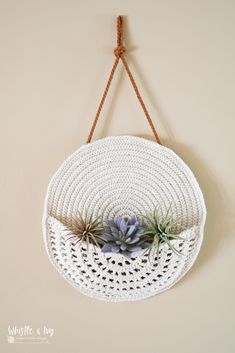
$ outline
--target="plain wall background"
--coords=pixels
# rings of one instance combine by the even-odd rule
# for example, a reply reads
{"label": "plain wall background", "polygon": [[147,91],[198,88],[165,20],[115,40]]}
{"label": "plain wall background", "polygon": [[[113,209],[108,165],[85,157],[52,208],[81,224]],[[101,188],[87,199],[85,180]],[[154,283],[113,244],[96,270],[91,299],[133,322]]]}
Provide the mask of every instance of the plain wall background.
{"label": "plain wall background", "polygon": [[[235,295],[234,270],[235,266],[234,241],[234,196],[235,104],[234,100],[235,80],[235,4],[233,0],[118,0],[83,1],[79,0],[0,0],[0,63],[1,175],[1,291],[1,352],[19,352],[140,353],[197,353],[231,353],[235,351],[234,323]],[[54,270],[47,257],[42,238],[41,221],[44,199],[49,179],[66,157],[85,142],[93,118],[114,58],[113,54],[116,38],[116,15],[125,15],[127,58],[146,104],[157,127],[164,144],[179,154],[194,172],[203,190],[208,211],[205,238],[201,252],[192,270],[172,289],[151,299],[133,303],[112,304],[96,301],[79,294]],[[151,132],[130,85],[120,66],[95,135],[95,139],[108,135],[131,134],[152,138]],[[55,333],[50,345],[11,345],[7,343],[7,325],[30,325],[34,328],[43,325],[54,327]]]}

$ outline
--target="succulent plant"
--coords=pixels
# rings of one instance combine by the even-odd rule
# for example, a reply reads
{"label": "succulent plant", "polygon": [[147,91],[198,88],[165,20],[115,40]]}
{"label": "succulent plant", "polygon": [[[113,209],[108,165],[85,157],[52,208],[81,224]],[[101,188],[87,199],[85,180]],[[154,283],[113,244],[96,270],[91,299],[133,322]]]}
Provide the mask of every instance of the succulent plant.
{"label": "succulent plant", "polygon": [[107,226],[104,232],[101,237],[103,244],[101,251],[105,253],[111,252],[114,253],[119,253],[127,257],[131,257],[131,254],[142,250],[147,248],[148,244],[142,241],[142,235],[145,229],[143,224],[141,224],[135,216],[130,218],[128,217],[118,217],[115,221],[111,220],[106,221]]}
{"label": "succulent plant", "polygon": [[[144,241],[150,245],[146,251],[150,258],[151,254],[154,257],[159,255],[159,251],[161,244],[166,243],[173,252],[178,255],[182,254],[173,246],[172,241],[175,240],[185,240],[181,237],[175,231],[177,226],[179,229],[179,224],[175,221],[172,215],[170,215],[170,207],[165,215],[161,220],[158,214],[158,207],[156,207],[153,212],[147,215],[143,215],[144,220],[146,225],[145,231],[142,236]],[[184,229],[180,226],[181,231]]]}
{"label": "succulent plant", "polygon": [[99,247],[99,240],[101,240],[101,233],[102,235],[104,229],[102,220],[98,217],[94,218],[92,214],[88,215],[87,212],[84,217],[82,216],[80,212],[79,212],[73,217],[73,221],[72,226],[67,226],[70,231],[69,233],[66,233],[66,235],[71,236],[67,239],[73,239],[75,245],[79,243],[85,242],[87,244],[87,248],[88,247],[90,243],[91,245]]}
{"label": "succulent plant", "polygon": [[[105,226],[100,217],[93,218],[93,214],[85,212],[85,216],[78,212],[73,218],[73,222],[61,218],[57,219],[66,226],[65,233],[68,237],[67,240],[72,239],[74,245],[78,244],[86,243],[88,248],[89,244],[101,248],[101,251],[105,253],[118,253],[131,258],[131,254],[145,249],[149,257],[159,256],[159,251],[162,244],[166,243],[172,251],[178,255],[182,254],[175,248],[172,241],[177,240],[186,240],[178,235],[184,228],[178,224],[170,213],[170,207],[164,217],[159,217],[158,211],[159,209],[157,206],[152,213],[142,215],[139,219],[135,216],[131,217],[117,217],[116,220],[109,220],[105,221]],[[175,232],[177,228],[179,232]]]}

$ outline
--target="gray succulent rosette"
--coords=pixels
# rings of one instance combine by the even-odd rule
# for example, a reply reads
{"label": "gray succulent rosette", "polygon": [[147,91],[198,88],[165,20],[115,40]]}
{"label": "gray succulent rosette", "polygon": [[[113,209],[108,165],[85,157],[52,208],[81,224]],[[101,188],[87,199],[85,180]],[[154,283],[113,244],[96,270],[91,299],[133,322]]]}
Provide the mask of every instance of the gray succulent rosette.
{"label": "gray succulent rosette", "polygon": [[145,231],[145,225],[138,220],[134,215],[133,217],[119,217],[115,220],[106,220],[106,226],[99,242],[101,246],[101,251],[105,253],[109,253],[109,252],[122,254],[127,257],[131,257],[132,253],[138,252],[145,249],[149,247],[149,243],[141,240]]}

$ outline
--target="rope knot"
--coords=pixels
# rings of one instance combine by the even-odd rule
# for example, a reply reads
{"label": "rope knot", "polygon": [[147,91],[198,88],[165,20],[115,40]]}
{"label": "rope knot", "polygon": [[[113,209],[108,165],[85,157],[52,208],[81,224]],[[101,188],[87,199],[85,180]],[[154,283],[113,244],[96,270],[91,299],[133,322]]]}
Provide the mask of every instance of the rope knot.
{"label": "rope knot", "polygon": [[114,50],[114,52],[115,56],[119,58],[126,52],[126,48],[122,45],[118,45]]}

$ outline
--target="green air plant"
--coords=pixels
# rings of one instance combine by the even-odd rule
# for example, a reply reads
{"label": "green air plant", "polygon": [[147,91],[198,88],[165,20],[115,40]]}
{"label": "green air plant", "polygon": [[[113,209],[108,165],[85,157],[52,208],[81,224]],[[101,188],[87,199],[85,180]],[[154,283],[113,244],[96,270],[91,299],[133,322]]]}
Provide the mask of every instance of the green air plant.
{"label": "green air plant", "polygon": [[88,249],[90,243],[93,246],[101,247],[98,244],[101,239],[101,235],[102,235],[104,229],[102,220],[98,217],[94,218],[92,214],[87,215],[89,214],[86,213],[84,217],[82,216],[80,212],[77,213],[77,214],[73,216],[73,221],[72,225],[67,228],[71,231],[65,235],[71,236],[67,239],[73,239],[74,245],[78,244],[78,242],[80,246],[82,243],[86,243]]}
{"label": "green air plant", "polygon": [[[145,250],[148,255],[150,259],[151,255],[152,257],[159,256],[159,251],[162,244],[166,243],[173,252],[178,255],[182,254],[175,248],[172,242],[174,240],[185,240],[181,237],[175,233],[175,228],[179,226],[170,213],[170,207],[165,216],[160,218],[159,215],[159,209],[160,208],[156,207],[153,212],[146,215],[142,215],[146,226],[145,231],[142,235],[145,242],[149,243],[149,247]],[[180,226],[181,231],[184,229]]]}

